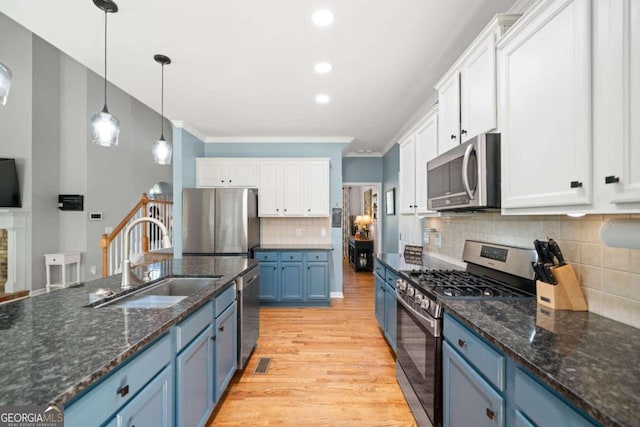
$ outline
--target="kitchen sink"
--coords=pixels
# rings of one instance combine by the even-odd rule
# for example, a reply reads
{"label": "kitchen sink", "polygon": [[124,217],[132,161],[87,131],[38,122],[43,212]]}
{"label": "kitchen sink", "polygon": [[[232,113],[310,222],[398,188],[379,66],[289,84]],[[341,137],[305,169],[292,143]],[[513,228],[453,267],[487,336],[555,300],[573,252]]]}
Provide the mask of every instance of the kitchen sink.
{"label": "kitchen sink", "polygon": [[165,279],[161,281],[144,287],[134,292],[123,295],[95,305],[89,305],[96,308],[107,307],[132,308],[148,308],[153,309],[170,307],[191,295],[214,284],[221,276],[202,278],[176,277]]}

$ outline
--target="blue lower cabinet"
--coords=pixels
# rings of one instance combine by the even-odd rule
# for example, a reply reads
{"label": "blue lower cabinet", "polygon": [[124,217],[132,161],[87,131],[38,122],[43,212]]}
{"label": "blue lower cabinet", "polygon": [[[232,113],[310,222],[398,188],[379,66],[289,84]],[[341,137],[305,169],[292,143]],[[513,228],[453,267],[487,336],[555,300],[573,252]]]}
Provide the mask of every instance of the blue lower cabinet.
{"label": "blue lower cabinet", "polygon": [[375,293],[374,291],[375,299],[375,315],[380,327],[384,330],[385,324],[384,310],[385,308],[385,285],[384,280],[374,274],[375,281],[374,279]]}
{"label": "blue lower cabinet", "polygon": [[523,413],[522,414],[519,410],[515,410],[515,427],[535,427],[535,425],[530,422]]}
{"label": "blue lower cabinet", "polygon": [[505,425],[505,402],[501,395],[496,391],[450,346],[447,341],[443,345],[443,423],[445,427],[496,427]]}
{"label": "blue lower cabinet", "polygon": [[176,361],[177,372],[176,391],[177,415],[178,426],[203,426],[206,422],[213,405],[213,367],[213,357],[214,343],[212,339],[212,324],[207,328],[177,356]]}
{"label": "blue lower cabinet", "polygon": [[120,411],[116,417],[118,427],[168,427],[172,426],[173,402],[173,377],[171,367],[168,366],[154,379],[134,398]]}
{"label": "blue lower cabinet", "polygon": [[328,262],[308,262],[307,265],[306,286],[307,294],[306,296],[307,300],[325,300],[329,299]]}
{"label": "blue lower cabinet", "polygon": [[214,354],[215,378],[215,393],[214,398],[215,402],[219,401],[237,369],[237,303],[234,301],[227,309],[215,319],[215,329],[214,333],[215,337]]}
{"label": "blue lower cabinet", "polygon": [[303,306],[329,305],[330,300],[329,283],[329,257],[326,251],[295,252],[291,251],[261,251],[257,250],[254,255],[259,262],[260,274],[260,292],[259,297],[262,305]]}
{"label": "blue lower cabinet", "polygon": [[387,283],[385,283],[384,304],[384,326],[385,336],[389,344],[395,352],[397,350],[396,346],[397,330],[397,298],[394,287],[392,287]]}
{"label": "blue lower cabinet", "polygon": [[279,279],[278,263],[269,261],[261,261],[259,265],[259,274],[260,278],[259,291],[259,299],[262,301],[276,301],[280,298],[277,292]]}
{"label": "blue lower cabinet", "polygon": [[303,266],[302,262],[281,262],[281,298],[283,301],[290,300],[303,300]]}

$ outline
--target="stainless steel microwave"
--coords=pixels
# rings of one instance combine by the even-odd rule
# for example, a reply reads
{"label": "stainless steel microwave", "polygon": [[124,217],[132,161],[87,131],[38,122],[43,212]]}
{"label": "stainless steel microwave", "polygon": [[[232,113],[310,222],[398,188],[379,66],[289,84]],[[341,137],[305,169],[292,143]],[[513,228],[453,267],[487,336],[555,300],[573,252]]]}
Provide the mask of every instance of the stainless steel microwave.
{"label": "stainless steel microwave", "polygon": [[430,210],[442,211],[446,210],[459,211],[499,209],[501,201],[500,160],[500,134],[482,134],[442,154],[427,163],[427,188],[428,206]]}

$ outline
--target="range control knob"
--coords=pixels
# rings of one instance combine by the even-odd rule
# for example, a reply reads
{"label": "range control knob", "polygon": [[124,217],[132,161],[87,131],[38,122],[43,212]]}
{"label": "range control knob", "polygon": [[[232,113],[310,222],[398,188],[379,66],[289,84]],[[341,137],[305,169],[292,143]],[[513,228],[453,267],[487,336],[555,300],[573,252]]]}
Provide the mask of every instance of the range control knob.
{"label": "range control knob", "polygon": [[428,310],[431,302],[430,301],[429,299],[425,298],[421,301],[420,307],[425,310]]}
{"label": "range control knob", "polygon": [[414,298],[415,302],[420,305],[422,303],[423,299],[423,295],[417,292],[416,291]]}
{"label": "range control knob", "polygon": [[407,294],[409,297],[413,297],[414,295],[415,290],[412,286],[408,285],[407,286]]}
{"label": "range control knob", "polygon": [[398,279],[396,285],[400,291],[405,291],[407,287],[407,285],[406,281],[402,280],[403,279]]}

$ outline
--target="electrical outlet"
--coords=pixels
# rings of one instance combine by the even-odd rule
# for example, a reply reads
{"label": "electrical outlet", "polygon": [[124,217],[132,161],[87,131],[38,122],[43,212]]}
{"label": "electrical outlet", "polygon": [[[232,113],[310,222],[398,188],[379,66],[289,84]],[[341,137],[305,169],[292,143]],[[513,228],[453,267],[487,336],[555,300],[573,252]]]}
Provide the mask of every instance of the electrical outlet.
{"label": "electrical outlet", "polygon": [[90,266],[90,270],[92,275],[96,275],[96,266],[94,265],[92,266]]}
{"label": "electrical outlet", "polygon": [[430,236],[429,232],[425,231],[423,234],[423,240],[424,244],[429,245],[430,240]]}
{"label": "electrical outlet", "polygon": [[321,228],[320,233],[321,236],[326,236],[326,228]]}
{"label": "electrical outlet", "polygon": [[435,239],[435,244],[436,248],[441,248],[442,246],[442,238],[440,233],[438,233],[434,235]]}
{"label": "electrical outlet", "polygon": [[298,228],[296,228],[295,231],[295,236],[298,237],[302,236],[302,229]]}

